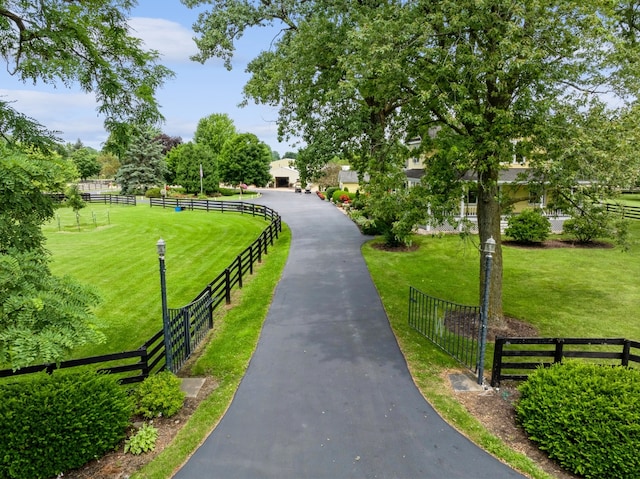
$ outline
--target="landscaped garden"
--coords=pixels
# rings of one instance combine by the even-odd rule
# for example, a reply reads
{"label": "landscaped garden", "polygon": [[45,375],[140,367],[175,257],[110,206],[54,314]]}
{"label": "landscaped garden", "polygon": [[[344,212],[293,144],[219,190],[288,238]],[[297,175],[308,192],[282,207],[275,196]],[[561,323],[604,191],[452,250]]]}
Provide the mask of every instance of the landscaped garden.
{"label": "landscaped garden", "polygon": [[[107,344],[78,352],[79,356],[135,347],[160,327],[159,287],[155,241],[161,237],[167,241],[167,273],[170,306],[179,306],[187,302],[264,229],[264,220],[246,216],[141,207],[105,207],[94,205],[80,212],[85,220],[78,233],[74,212],[63,210],[46,228],[48,249],[54,253],[53,268],[56,274],[71,274],[79,280],[96,285],[104,300],[96,313],[107,324]],[[640,313],[640,297],[635,281],[640,272],[640,222],[631,223],[632,246],[627,253],[615,247],[519,247],[504,245],[504,310],[507,315],[529,323],[542,336],[626,337],[640,339],[640,325],[630,320]],[[410,284],[428,294],[459,303],[478,304],[478,266],[477,239],[454,236],[415,236],[412,241],[418,247],[406,252],[391,252],[374,248],[375,241],[362,249],[395,333],[420,390],[445,418],[483,447],[534,477],[551,477],[534,462],[513,451],[477,421],[448,386],[446,372],[460,368],[455,361],[407,326],[406,312]],[[289,236],[285,229],[280,245],[237,297],[238,306],[225,313],[204,352],[186,373],[209,376],[216,384],[171,444],[136,477],[166,477],[206,435],[227,407],[247,365],[269,305],[263,298],[270,298],[284,264]],[[486,362],[491,364],[491,347]],[[224,242],[214,240],[224,236]]]}

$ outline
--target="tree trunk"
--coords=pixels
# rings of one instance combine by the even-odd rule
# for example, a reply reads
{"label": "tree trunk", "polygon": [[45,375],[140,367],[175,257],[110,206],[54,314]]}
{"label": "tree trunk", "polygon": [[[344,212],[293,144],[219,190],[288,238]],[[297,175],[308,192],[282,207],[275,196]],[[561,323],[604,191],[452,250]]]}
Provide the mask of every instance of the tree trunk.
{"label": "tree trunk", "polygon": [[501,243],[501,232],[500,228],[501,210],[499,202],[498,180],[499,168],[490,168],[486,171],[479,173],[478,186],[478,224],[480,244],[480,305],[484,297],[484,293],[486,273],[486,255],[483,251],[486,242],[491,236],[496,242],[496,249],[491,262],[488,314],[488,323],[494,326],[501,326],[504,322],[502,307],[502,279],[503,267]]}

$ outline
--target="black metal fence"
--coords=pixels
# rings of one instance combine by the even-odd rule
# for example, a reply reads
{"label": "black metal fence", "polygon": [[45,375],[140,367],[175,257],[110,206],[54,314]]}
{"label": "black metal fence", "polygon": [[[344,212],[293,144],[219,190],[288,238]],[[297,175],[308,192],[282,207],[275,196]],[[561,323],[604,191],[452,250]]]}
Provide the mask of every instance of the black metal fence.
{"label": "black metal fence", "polygon": [[[165,342],[164,329],[157,333],[137,350],[66,361],[56,364],[46,364],[22,368],[16,371],[10,369],[0,370],[0,378],[12,377],[44,371],[51,373],[55,370],[101,364],[99,371],[121,375],[123,385],[142,381],[152,373],[165,369],[167,354],[165,343],[170,344],[171,371],[177,372],[189,358],[213,326],[213,312],[222,303],[230,304],[233,287],[242,288],[245,276],[253,273],[256,264],[262,262],[262,258],[274,244],[282,230],[282,223],[279,214],[268,207],[239,202],[228,202],[224,210],[259,215],[271,220],[269,224],[255,241],[237,256],[230,265],[204,288],[188,305],[175,309],[169,309],[170,339]],[[207,200],[198,200],[193,209],[205,209],[209,211],[222,211],[214,207],[223,202],[215,201],[216,205],[206,205]],[[159,206],[176,207],[168,201]]]}
{"label": "black metal fence", "polygon": [[540,367],[547,367],[566,358],[580,358],[594,360],[603,364],[617,364],[625,366],[636,364],[640,365],[640,342],[626,339],[586,338],[510,338],[498,337],[495,341],[495,347],[491,381],[491,387],[498,387],[502,380],[526,380],[530,371]]}
{"label": "black metal fence", "polygon": [[409,304],[409,325],[441,348],[474,373],[478,373],[478,363],[480,350],[479,346],[481,326],[480,308],[476,306],[466,306],[438,299],[425,294],[413,287],[410,287]]}

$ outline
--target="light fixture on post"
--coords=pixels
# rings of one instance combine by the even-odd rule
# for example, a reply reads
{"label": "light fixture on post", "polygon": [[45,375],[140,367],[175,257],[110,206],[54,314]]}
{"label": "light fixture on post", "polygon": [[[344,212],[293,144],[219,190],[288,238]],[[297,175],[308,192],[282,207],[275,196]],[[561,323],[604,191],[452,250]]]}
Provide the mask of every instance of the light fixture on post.
{"label": "light fixture on post", "polygon": [[480,344],[478,360],[478,377],[477,384],[482,385],[484,381],[484,360],[486,352],[486,342],[488,323],[488,313],[490,286],[492,256],[496,249],[496,241],[492,236],[485,241],[483,250],[482,251],[485,255],[485,270],[483,296],[481,308],[481,325]]}
{"label": "light fixture on post", "polygon": [[169,316],[167,302],[165,267],[166,242],[161,237],[156,244],[159,261],[162,308],[163,327],[166,365],[166,369],[173,372],[172,369],[172,361],[171,340],[170,333]]}

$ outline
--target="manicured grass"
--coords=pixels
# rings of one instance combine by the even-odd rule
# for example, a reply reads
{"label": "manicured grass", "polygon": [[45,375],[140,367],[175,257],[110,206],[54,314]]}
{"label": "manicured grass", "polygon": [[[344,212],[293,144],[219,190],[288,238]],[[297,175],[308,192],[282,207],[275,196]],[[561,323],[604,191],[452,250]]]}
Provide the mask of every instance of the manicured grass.
{"label": "manicured grass", "polygon": [[166,479],[177,469],[208,435],[218,422],[228,407],[242,378],[257,344],[262,326],[265,319],[276,287],[287,259],[291,237],[289,229],[285,226],[275,247],[271,250],[258,270],[245,284],[244,288],[234,297],[235,306],[221,317],[216,319],[216,327],[202,354],[191,368],[191,374],[195,376],[211,375],[218,383],[218,387],[202,402],[197,410],[170,445],[151,462],[131,477],[134,479]]}
{"label": "manicured grass", "polygon": [[[635,222],[630,225],[634,244],[626,254],[619,249],[528,249],[504,247],[504,273],[503,296],[505,314],[527,321],[538,328],[541,336],[602,337],[623,337],[640,340],[640,325],[634,320],[640,313],[640,291],[637,280],[640,270],[640,222]],[[363,247],[363,253],[413,377],[423,394],[445,419],[461,430],[475,442],[520,470],[538,478],[550,477],[525,457],[509,449],[499,440],[490,434],[458,403],[445,384],[447,370],[460,368],[458,364],[407,325],[408,287],[412,285],[433,296],[464,304],[478,304],[478,281],[479,269],[477,247],[455,236],[433,237],[422,236],[413,239],[419,246],[418,250],[407,253],[392,253],[373,248],[370,242]],[[493,348],[489,348],[485,367],[490,368]]]}
{"label": "manicured grass", "polygon": [[92,204],[81,210],[81,226],[78,232],[74,212],[67,208],[58,210],[54,219],[44,228],[47,238],[46,248],[53,253],[52,271],[56,274],[72,276],[82,283],[91,284],[99,290],[103,301],[95,310],[96,316],[106,324],[107,343],[98,346],[81,348],[74,352],[75,357],[134,349],[162,328],[158,256],[156,252],[156,241],[161,237],[167,242],[166,263],[167,295],[169,307],[176,308],[187,304],[241,252],[254,241],[268,224],[264,219],[235,213],[188,211],[176,212],[172,209],[151,208],[147,205],[129,206],[110,206]]}

